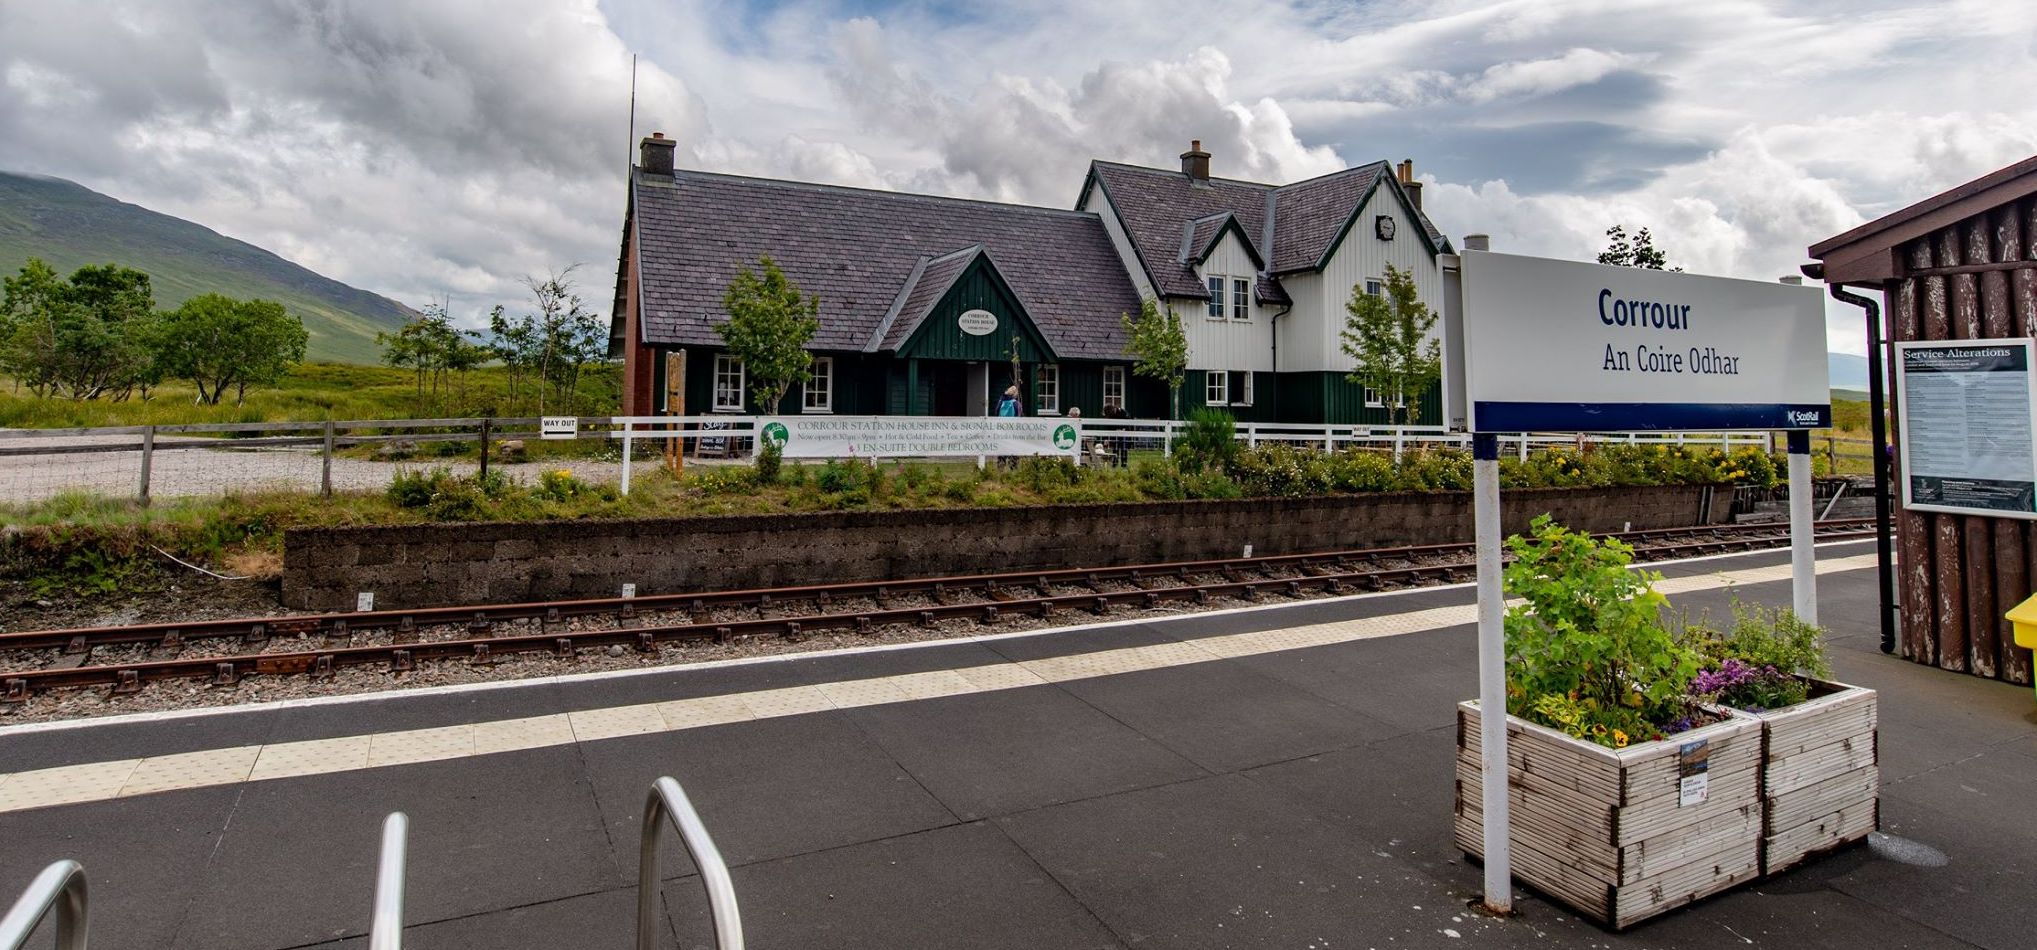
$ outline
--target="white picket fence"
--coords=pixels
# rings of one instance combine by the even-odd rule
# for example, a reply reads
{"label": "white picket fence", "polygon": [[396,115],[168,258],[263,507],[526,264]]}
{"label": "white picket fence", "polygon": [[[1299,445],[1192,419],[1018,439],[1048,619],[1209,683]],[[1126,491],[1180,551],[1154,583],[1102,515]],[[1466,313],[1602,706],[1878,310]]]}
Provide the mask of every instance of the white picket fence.
{"label": "white picket fence", "polygon": [[[612,417],[609,438],[620,439],[623,447],[620,490],[628,493],[636,442],[669,443],[673,440],[691,440],[690,456],[753,457],[757,449],[756,433],[761,417],[746,415]],[[1252,446],[1276,442],[1330,452],[1356,447],[1391,451],[1396,461],[1410,448],[1435,447],[1470,448],[1470,435],[1450,432],[1439,426],[1386,426],[1241,422],[1236,425],[1236,440]],[[1767,432],[1729,432],[1712,434],[1668,433],[1551,434],[1526,433],[1500,434],[1501,449],[1525,461],[1533,451],[1604,443],[1717,447],[1728,452],[1743,447],[1775,449]],[[1191,424],[1181,420],[1084,419],[1078,425],[1083,450],[1076,455],[1077,464],[1131,449],[1155,449],[1171,455],[1172,444]]]}

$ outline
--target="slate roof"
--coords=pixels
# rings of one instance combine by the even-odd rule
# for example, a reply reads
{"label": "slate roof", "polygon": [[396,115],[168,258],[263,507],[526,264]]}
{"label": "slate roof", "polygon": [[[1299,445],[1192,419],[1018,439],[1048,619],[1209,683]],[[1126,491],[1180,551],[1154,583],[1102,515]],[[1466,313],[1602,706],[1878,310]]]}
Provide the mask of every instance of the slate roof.
{"label": "slate roof", "polygon": [[894,351],[905,343],[933,309],[937,306],[956,281],[983,252],[981,245],[972,246],[934,258],[921,258],[900,292],[896,305],[864,347],[866,352]]}
{"label": "slate roof", "polygon": [[768,254],[804,292],[820,298],[820,330],[809,346],[815,350],[862,351],[876,338],[881,347],[903,327],[908,306],[930,307],[936,259],[960,267],[966,250],[981,246],[1057,354],[1067,358],[1121,359],[1126,341],[1118,316],[1139,311],[1138,296],[1097,215],[1091,213],[680,170],[671,178],[634,172],[633,221],[638,233],[643,343],[720,345],[712,326],[725,320],[722,297],[736,270]]}
{"label": "slate roof", "polygon": [[[1237,221],[1257,253],[1269,259],[1272,275],[1317,268],[1364,198],[1377,185],[1391,184],[1392,168],[1385,162],[1373,163],[1282,186],[1213,177],[1206,182],[1194,182],[1177,170],[1093,161],[1090,174],[1094,184],[1103,188],[1160,292],[1169,296],[1206,297],[1206,289],[1181,251],[1185,227],[1200,235],[1205,221],[1221,222],[1226,215]],[[1286,295],[1275,280],[1259,280],[1260,300],[1285,303]],[[1446,239],[1424,213],[1415,212],[1433,244],[1442,247]]]}

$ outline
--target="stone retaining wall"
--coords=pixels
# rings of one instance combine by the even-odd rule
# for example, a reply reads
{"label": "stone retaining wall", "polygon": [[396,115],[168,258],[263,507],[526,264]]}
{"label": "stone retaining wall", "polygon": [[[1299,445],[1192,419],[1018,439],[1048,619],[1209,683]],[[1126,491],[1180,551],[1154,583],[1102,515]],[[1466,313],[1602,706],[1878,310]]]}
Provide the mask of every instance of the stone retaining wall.
{"label": "stone retaining wall", "polygon": [[[284,603],[295,609],[352,610],[357,592],[373,591],[378,609],[615,596],[630,582],[643,594],[1236,557],[1248,546],[1262,555],[1471,540],[1472,508],[1469,493],[1375,493],[1294,499],[1269,499],[562,522],[420,525],[290,530],[285,537]],[[1732,493],[1696,486],[1513,490],[1503,494],[1505,531],[1519,531],[1543,511],[1574,527],[1596,532],[1683,526],[1727,520]]]}

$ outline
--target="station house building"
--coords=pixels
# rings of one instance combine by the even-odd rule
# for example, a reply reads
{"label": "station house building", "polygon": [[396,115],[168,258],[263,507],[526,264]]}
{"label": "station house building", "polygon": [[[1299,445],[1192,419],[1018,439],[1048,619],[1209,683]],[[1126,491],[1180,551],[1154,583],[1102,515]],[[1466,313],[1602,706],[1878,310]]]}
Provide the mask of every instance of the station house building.
{"label": "station house building", "polygon": [[[644,139],[631,179],[611,331],[611,355],[625,358],[624,412],[636,415],[758,412],[741,362],[725,352],[714,326],[726,320],[723,296],[737,269],[771,257],[802,292],[819,300],[819,331],[810,342],[813,380],[789,392],[777,413],[980,415],[992,412],[998,395],[1017,382],[1026,414],[1063,414],[1074,407],[1093,420],[1113,406],[1136,418],[1166,418],[1170,410],[1165,383],[1135,374],[1121,318],[1152,297],[1181,315],[1190,349],[1180,408],[1222,406],[1243,422],[1386,423],[1389,414],[1380,397],[1344,379],[1353,364],[1339,341],[1353,289],[1378,293],[1388,264],[1413,272],[1423,301],[1440,310],[1439,253],[1450,253],[1448,241],[1423,213],[1411,163],[1376,162],[1281,186],[1212,176],[1212,156],[1194,143],[1174,170],[1092,160],[1072,211],[675,169],[673,141],[656,134]],[[1439,421],[1438,395],[1424,395],[1420,422]]]}

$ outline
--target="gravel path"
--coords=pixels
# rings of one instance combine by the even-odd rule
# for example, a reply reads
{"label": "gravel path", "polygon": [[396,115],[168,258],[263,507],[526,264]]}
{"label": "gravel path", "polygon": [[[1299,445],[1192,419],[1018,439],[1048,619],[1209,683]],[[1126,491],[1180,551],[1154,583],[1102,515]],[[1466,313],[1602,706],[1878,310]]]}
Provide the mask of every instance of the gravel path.
{"label": "gravel path", "polygon": [[[230,448],[230,440],[161,436],[151,463],[150,487],[153,498],[204,496],[271,490],[317,491],[321,483],[321,457],[317,447]],[[0,456],[0,503],[33,503],[64,492],[84,491],[111,496],[131,496],[139,490],[141,452],[133,451]],[[397,463],[335,456],[331,467],[335,490],[377,490],[387,485],[396,472],[444,466],[464,475],[478,469],[477,461],[450,459],[416,459]],[[491,467],[528,482],[546,469],[567,468],[584,480],[613,483],[620,479],[620,462],[576,459],[515,463],[491,463]],[[0,446],[77,446],[99,444],[137,444],[134,436],[96,436],[43,440],[5,439]]]}

